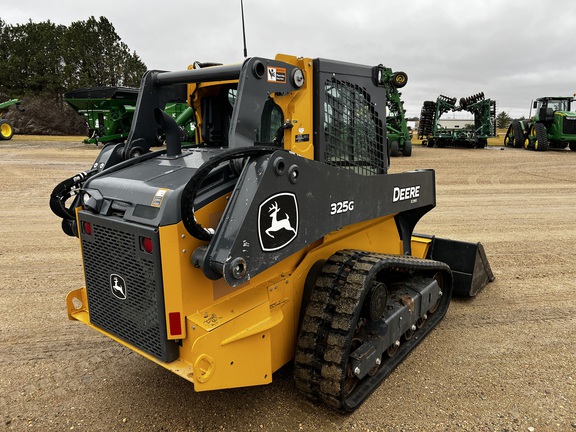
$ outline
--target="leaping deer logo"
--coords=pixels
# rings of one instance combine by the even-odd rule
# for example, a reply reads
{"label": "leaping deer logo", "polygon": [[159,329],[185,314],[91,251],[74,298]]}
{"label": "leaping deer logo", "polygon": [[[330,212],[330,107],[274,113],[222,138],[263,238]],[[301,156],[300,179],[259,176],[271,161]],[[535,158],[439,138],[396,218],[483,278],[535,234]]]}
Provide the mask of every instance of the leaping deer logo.
{"label": "leaping deer logo", "polygon": [[282,229],[285,229],[291,231],[296,235],[296,230],[290,225],[289,214],[285,213],[286,218],[279,220],[276,218],[280,209],[277,203],[275,201],[269,209],[269,215],[272,220],[270,228],[266,229],[265,233],[272,238],[276,238],[270,233],[276,232]]}
{"label": "leaping deer logo", "polygon": [[110,285],[112,292],[114,296],[121,300],[125,300],[127,297],[126,287],[126,283],[124,279],[120,276],[116,274],[110,274]]}
{"label": "leaping deer logo", "polygon": [[263,252],[272,252],[280,250],[284,248],[297,238],[299,229],[299,220],[298,201],[296,195],[290,192],[281,192],[271,196],[260,204],[258,208],[258,239]]}

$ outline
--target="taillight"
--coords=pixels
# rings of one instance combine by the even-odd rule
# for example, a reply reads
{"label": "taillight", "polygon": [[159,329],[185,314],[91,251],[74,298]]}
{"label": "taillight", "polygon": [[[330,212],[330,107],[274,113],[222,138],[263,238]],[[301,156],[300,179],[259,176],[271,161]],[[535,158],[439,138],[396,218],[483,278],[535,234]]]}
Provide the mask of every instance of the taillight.
{"label": "taillight", "polygon": [[82,223],[82,231],[83,233],[88,235],[92,235],[92,227],[90,222],[84,221]]}
{"label": "taillight", "polygon": [[140,243],[143,250],[148,253],[152,253],[153,251],[153,243],[151,238],[145,237],[141,237],[140,239]]}
{"label": "taillight", "polygon": [[169,326],[170,334],[173,336],[181,335],[182,333],[181,322],[180,316],[181,318],[180,312],[170,312],[169,315]]}

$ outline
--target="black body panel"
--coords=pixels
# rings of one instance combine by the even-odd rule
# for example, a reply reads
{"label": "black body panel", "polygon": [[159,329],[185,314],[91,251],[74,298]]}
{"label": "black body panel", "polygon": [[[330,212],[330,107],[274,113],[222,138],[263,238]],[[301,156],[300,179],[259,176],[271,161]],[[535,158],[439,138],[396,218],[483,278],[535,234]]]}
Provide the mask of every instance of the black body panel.
{"label": "black body panel", "polygon": [[[260,157],[247,164],[242,173],[213,239],[209,244],[205,256],[197,255],[197,265],[205,269],[209,268],[216,274],[223,275],[229,285],[236,286],[327,234],[342,227],[388,215],[396,215],[405,246],[405,253],[410,253],[410,240],[413,229],[420,217],[435,206],[435,189],[434,170],[424,170],[405,173],[374,176],[362,176],[350,171],[303,158],[285,151],[278,151],[270,155]],[[284,235],[284,243],[273,242],[277,235]],[[204,271],[209,278],[210,271]],[[284,200],[283,209],[280,198]]]}
{"label": "black body panel", "polygon": [[[157,230],[139,225],[123,222],[114,218],[99,216],[81,210],[79,217],[81,228],[81,236],[87,292],[91,323],[160,359],[167,362],[175,360],[178,356],[178,347],[175,342],[167,339],[159,239]],[[149,238],[153,247],[153,253],[147,253],[141,245],[141,238]],[[90,229],[85,228],[86,223],[90,223]]]}

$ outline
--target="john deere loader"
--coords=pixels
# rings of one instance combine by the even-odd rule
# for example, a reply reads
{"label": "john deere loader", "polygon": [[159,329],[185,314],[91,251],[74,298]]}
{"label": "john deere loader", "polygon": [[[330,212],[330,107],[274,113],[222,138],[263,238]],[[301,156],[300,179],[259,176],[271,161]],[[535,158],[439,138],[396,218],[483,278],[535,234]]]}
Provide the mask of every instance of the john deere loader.
{"label": "john deere loader", "polygon": [[[61,218],[64,233],[79,237],[85,275],[85,286],[71,292],[66,301],[70,320],[78,320],[193,383],[196,392],[271,383],[274,371],[293,361],[295,384],[306,396],[341,412],[353,411],[444,317],[453,295],[474,296],[493,276],[482,245],[414,234],[416,223],[436,205],[434,170],[426,169],[387,175],[390,160],[386,134],[386,88],[394,83],[381,67],[279,55],[275,59],[249,58],[241,64],[204,66],[197,63],[191,70],[170,72],[149,71],[143,78],[127,142],[105,145],[90,169],[58,184],[50,197],[51,209]],[[196,135],[195,145],[183,146],[177,123],[160,108],[184,98],[193,109]],[[158,127],[164,132],[165,145],[155,150]]]}

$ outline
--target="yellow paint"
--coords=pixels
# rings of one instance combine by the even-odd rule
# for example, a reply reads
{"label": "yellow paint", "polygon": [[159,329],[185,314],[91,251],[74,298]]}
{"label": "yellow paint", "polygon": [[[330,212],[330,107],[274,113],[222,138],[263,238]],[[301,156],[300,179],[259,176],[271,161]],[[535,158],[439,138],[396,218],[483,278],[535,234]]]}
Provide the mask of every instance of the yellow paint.
{"label": "yellow paint", "polygon": [[[313,75],[312,60],[308,58],[299,58],[292,56],[282,54],[278,54],[275,59],[299,67],[302,71],[304,75],[304,85],[298,90],[282,96],[275,96],[274,100],[282,109],[285,119],[290,119],[293,127],[284,131],[284,148],[309,159],[314,159],[313,132],[313,93],[312,89],[313,83]],[[297,142],[296,135],[309,135],[309,141]]]}
{"label": "yellow paint", "polygon": [[[166,323],[170,312],[180,312],[181,320],[181,326],[183,334],[172,335],[168,328],[168,339],[183,339],[186,335],[185,316],[205,308],[214,303],[214,299],[212,291],[212,282],[205,277],[200,269],[196,269],[191,263],[191,254],[198,247],[205,243],[193,238],[184,227],[182,222],[178,224],[160,227],[159,234],[161,249],[161,258],[163,285],[170,288],[164,290],[165,301]],[[196,213],[197,221],[204,227],[210,227],[211,215],[221,215],[230,196],[226,195],[204,207]]]}
{"label": "yellow paint", "polygon": [[422,237],[412,236],[411,243],[411,248],[412,256],[420,258],[426,258],[432,241],[431,239]]}

